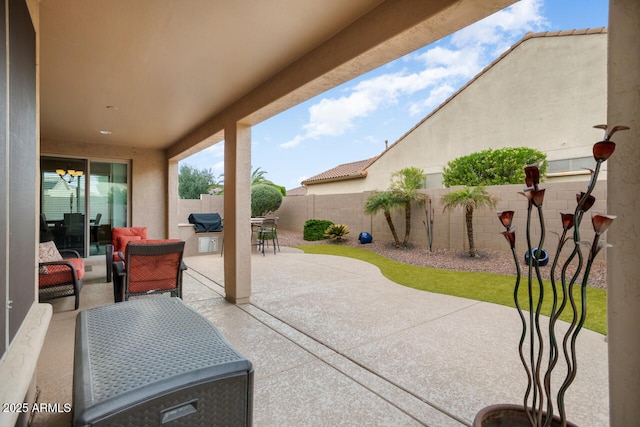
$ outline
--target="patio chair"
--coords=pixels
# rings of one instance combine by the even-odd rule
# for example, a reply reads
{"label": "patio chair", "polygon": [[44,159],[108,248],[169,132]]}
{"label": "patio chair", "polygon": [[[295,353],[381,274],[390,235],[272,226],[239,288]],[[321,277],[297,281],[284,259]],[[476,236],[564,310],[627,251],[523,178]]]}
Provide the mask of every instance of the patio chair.
{"label": "patio chair", "polygon": [[78,245],[83,246],[84,230],[84,214],[80,213],[65,213],[63,219],[64,217],[64,223],[65,243],[67,247],[72,246],[78,247]]}
{"label": "patio chair", "polygon": [[39,302],[45,302],[52,299],[70,296],[75,296],[75,311],[79,306],[79,298],[85,272],[84,261],[80,256],[78,252],[73,250],[58,250],[53,241],[39,243],[39,276],[38,280],[39,290]]}
{"label": "patio chair", "polygon": [[171,293],[171,296],[182,298],[182,274],[187,268],[182,259],[183,255],[185,242],[180,240],[168,239],[164,240],[156,240],[136,241],[128,243],[124,252],[124,261],[113,262],[113,274],[114,302],[127,301],[131,296],[137,296],[161,293]]}
{"label": "patio chair", "polygon": [[90,225],[91,237],[95,243],[97,251],[98,249],[99,251],[99,241],[98,232],[99,230],[102,213],[98,213],[95,219],[90,221]]}
{"label": "patio chair", "polygon": [[106,281],[109,282],[112,280],[112,268],[114,262],[124,261],[120,254],[123,253],[127,245],[131,241],[136,241],[148,239],[147,227],[113,227],[111,233],[112,243],[106,245]]}
{"label": "patio chair", "polygon": [[40,243],[46,242],[54,240],[54,235],[52,231],[49,227],[47,221],[45,213],[41,213],[40,216]]}
{"label": "patio chair", "polygon": [[257,233],[257,239],[258,249],[262,251],[263,257],[265,254],[265,244],[268,245],[268,241],[271,240],[273,244],[274,250],[274,254],[276,254],[276,247],[279,252],[280,250],[277,233],[277,224],[279,217],[273,218],[267,218],[262,221],[258,228]]}

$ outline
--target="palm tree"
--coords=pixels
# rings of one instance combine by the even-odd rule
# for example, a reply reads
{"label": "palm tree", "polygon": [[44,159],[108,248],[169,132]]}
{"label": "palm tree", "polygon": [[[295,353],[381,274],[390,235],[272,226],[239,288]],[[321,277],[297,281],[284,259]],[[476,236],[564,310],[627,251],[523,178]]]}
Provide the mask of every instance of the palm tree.
{"label": "palm tree", "polygon": [[259,166],[252,171],[251,178],[251,186],[259,184],[263,184],[271,186],[276,188],[283,195],[281,196],[286,196],[286,188],[282,186],[276,184],[269,180],[264,177],[268,173],[262,169]]}
{"label": "palm tree", "polygon": [[465,208],[465,215],[468,239],[469,241],[469,257],[476,257],[473,235],[473,215],[474,209],[484,206],[491,207],[495,207],[497,203],[497,199],[492,195],[482,186],[472,187],[468,187],[442,196],[442,202],[444,206],[444,211],[460,207]]}
{"label": "palm tree", "polygon": [[394,239],[395,246],[397,249],[400,245],[396,230],[391,217],[391,212],[399,208],[404,205],[404,201],[398,197],[398,194],[390,191],[383,192],[378,192],[371,195],[364,204],[364,212],[370,215],[374,215],[382,210],[386,219]]}
{"label": "palm tree", "polygon": [[424,202],[425,198],[424,194],[418,192],[417,190],[424,187],[426,175],[422,169],[415,167],[407,167],[393,173],[391,177],[391,183],[390,190],[397,193],[398,197],[404,201],[405,213],[405,235],[401,246],[406,247],[408,243],[410,235],[411,213],[411,203],[416,202],[420,205]]}
{"label": "palm tree", "polygon": [[262,168],[258,167],[252,171],[251,178],[251,185],[262,184],[269,183],[267,184],[272,184],[270,180],[269,182],[264,176],[268,173],[267,172],[262,170],[260,169]]}

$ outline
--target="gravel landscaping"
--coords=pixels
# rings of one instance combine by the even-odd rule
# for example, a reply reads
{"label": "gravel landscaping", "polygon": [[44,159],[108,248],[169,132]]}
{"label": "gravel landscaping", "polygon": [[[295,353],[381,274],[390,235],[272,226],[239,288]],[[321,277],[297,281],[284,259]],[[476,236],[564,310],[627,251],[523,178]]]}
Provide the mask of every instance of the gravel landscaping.
{"label": "gravel landscaping", "polygon": [[[448,249],[436,249],[432,252],[425,246],[410,245],[406,248],[395,248],[392,241],[374,241],[368,244],[361,244],[355,236],[348,235],[341,243],[331,240],[313,241],[305,241],[302,237],[302,233],[279,229],[278,234],[279,241],[282,246],[294,246],[318,244],[341,244],[368,250],[394,260],[414,265],[435,268],[462,271],[483,272],[510,275],[516,275],[516,269],[511,252],[483,251],[478,251],[478,256],[474,258],[469,257],[467,251],[463,251]],[[588,286],[597,288],[606,289],[606,263],[594,263],[590,274]],[[549,279],[551,263],[541,269],[544,278]],[[526,281],[526,266],[521,258],[521,267],[523,271],[523,281]]]}

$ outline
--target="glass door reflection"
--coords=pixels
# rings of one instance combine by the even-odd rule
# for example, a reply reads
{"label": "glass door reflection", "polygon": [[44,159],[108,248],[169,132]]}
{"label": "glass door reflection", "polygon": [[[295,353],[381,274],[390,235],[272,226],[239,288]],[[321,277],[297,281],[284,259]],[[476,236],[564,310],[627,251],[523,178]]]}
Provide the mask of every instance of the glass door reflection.
{"label": "glass door reflection", "polygon": [[127,226],[128,210],[127,196],[128,180],[128,165],[124,163],[117,163],[90,161],[89,191],[90,211],[90,255],[105,254],[105,245],[111,243],[111,228]]}
{"label": "glass door reflection", "polygon": [[49,158],[43,157],[41,161],[41,179],[42,177],[40,241],[54,240],[58,248],[76,250],[81,256],[85,256],[85,196],[87,164],[86,160]]}

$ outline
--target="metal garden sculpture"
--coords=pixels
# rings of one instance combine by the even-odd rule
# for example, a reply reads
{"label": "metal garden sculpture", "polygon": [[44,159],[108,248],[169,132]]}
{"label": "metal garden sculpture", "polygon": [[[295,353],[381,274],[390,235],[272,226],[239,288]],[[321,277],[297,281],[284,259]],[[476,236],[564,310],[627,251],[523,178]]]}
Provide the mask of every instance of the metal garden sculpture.
{"label": "metal garden sculpture", "polygon": [[[539,171],[536,165],[525,167],[526,187],[522,194],[528,199],[526,226],[527,260],[527,298],[524,302],[528,317],[524,313],[520,294],[521,271],[516,249],[516,233],[512,223],[514,211],[498,211],[498,217],[506,230],[502,233],[510,245],[517,271],[514,293],[514,301],[523,327],[518,348],[520,359],[525,370],[528,382],[522,408],[515,405],[495,405],[484,409],[477,415],[474,425],[481,426],[504,425],[497,422],[507,422],[511,425],[550,426],[569,426],[565,409],[565,394],[577,374],[576,341],[585,321],[587,312],[586,287],[593,262],[601,249],[610,245],[599,240],[616,216],[601,214],[591,214],[594,235],[591,242],[581,241],[580,227],[584,214],[594,205],[595,199],[591,194],[596,185],[601,166],[615,151],[615,143],[609,139],[617,131],[629,129],[625,126],[616,126],[610,129],[607,125],[597,125],[606,132],[603,140],[594,144],[593,153],[596,164],[585,192],[577,194],[577,204],[574,213],[561,213],[562,231],[550,272],[552,303],[547,336],[543,333],[540,318],[546,289],[541,277],[539,261],[543,255],[543,248],[546,232],[542,208],[545,191],[539,187]],[[552,373],[563,357],[566,368],[566,374],[555,396],[552,395],[551,384]],[[560,337],[557,333],[557,321],[565,310],[570,311],[571,322],[567,331]],[[533,246],[531,232],[534,211],[536,211],[540,227],[540,236],[537,246]],[[560,254],[568,240],[573,240],[573,248],[558,272]],[[580,286],[579,304],[576,301],[575,286]],[[582,246],[588,245],[588,252],[584,255]],[[554,416],[554,399],[558,413]],[[572,262],[573,273],[569,273]],[[582,278],[578,284],[581,272]]]}

